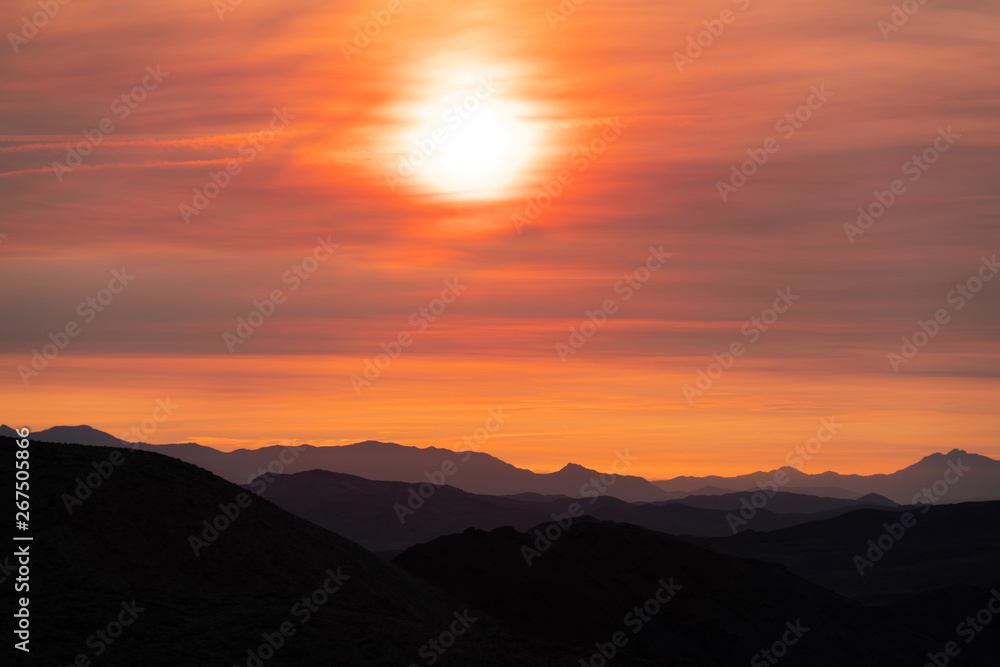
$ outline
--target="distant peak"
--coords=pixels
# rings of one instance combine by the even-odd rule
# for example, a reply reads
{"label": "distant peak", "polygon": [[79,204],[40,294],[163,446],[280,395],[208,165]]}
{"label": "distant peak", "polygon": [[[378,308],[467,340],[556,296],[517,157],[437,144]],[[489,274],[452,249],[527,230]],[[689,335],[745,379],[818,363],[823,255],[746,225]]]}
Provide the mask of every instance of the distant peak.
{"label": "distant peak", "polygon": [[591,470],[581,465],[575,463],[569,462],[561,469],[557,472],[592,472]]}
{"label": "distant peak", "polygon": [[124,441],[108,433],[87,425],[79,425],[73,426],[60,425],[39,431],[33,434],[36,439],[43,442],[55,442],[59,443],[110,446],[119,446]]}
{"label": "distant peak", "polygon": [[869,504],[882,505],[892,507],[896,507],[899,505],[890,499],[880,494],[872,492],[859,497],[855,502]]}
{"label": "distant peak", "polygon": [[957,456],[976,456],[964,450],[955,448],[947,453],[935,452],[922,458],[921,461],[934,460],[942,458]]}
{"label": "distant peak", "polygon": [[46,433],[70,433],[98,435],[111,435],[106,432],[85,424],[71,426],[69,425],[57,425],[45,430]]}

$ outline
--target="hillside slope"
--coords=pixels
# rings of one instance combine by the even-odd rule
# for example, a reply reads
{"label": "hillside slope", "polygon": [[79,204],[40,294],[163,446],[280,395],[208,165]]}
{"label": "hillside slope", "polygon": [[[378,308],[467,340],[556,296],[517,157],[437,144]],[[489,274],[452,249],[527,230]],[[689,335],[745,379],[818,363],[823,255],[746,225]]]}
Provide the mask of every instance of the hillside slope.
{"label": "hillside slope", "polygon": [[[69,664],[81,653],[100,665],[246,665],[251,651],[287,622],[294,632],[266,665],[405,665],[420,661],[419,649],[450,626],[454,613],[470,608],[343,538],[292,515],[256,496],[196,557],[190,536],[205,531],[204,521],[223,523],[220,504],[234,514],[242,489],[192,465],[159,454],[125,450],[119,466],[107,462],[115,450],[109,448],[32,442],[30,446],[31,541],[31,664]],[[558,664],[566,649],[512,638],[494,621],[476,612],[479,619],[438,664]],[[121,636],[106,646],[93,634],[116,620],[132,602],[139,611]],[[64,498],[89,476],[101,484],[68,515]],[[0,459],[6,472],[14,458],[15,441],[0,437]],[[299,602],[324,586],[337,592],[316,594],[329,599],[312,611]],[[0,493],[13,498],[12,475],[3,474]],[[104,480],[94,466],[111,471]],[[10,589],[4,584],[5,610]]]}

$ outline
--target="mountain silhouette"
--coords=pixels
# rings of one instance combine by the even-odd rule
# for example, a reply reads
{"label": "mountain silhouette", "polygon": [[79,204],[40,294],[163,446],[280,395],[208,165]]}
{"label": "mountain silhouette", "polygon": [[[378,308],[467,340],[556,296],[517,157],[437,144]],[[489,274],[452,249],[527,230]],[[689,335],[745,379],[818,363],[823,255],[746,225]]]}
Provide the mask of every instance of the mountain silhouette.
{"label": "mountain silhouette", "polygon": [[[775,562],[788,567],[790,571],[825,587],[863,601],[881,601],[905,594],[920,593],[956,585],[973,586],[984,592],[1000,584],[1000,529],[1000,501],[928,506],[924,508],[864,509],[765,533],[750,531],[731,537],[701,540],[697,543],[725,553]],[[912,527],[898,527],[905,512],[913,515]],[[880,538],[891,547],[883,552],[877,543]],[[855,556],[869,562],[856,561]]]}
{"label": "mountain silhouette", "polygon": [[[524,551],[539,546],[538,535],[502,528],[490,532],[471,530],[410,548],[392,560],[408,571],[434,583],[527,633],[570,640],[602,639],[624,630],[630,640],[625,649],[659,657],[661,665],[749,665],[753,656],[772,643],[768,636],[780,637],[787,624],[801,621],[809,630],[800,643],[790,648],[779,664],[818,667],[828,665],[885,666],[921,664],[927,650],[936,646],[924,633],[945,635],[949,630],[925,619],[917,623],[902,609],[872,609],[797,578],[782,567],[757,561],[734,559],[644,528],[604,522],[579,522],[556,532],[550,546],[527,566]],[[628,632],[624,619],[630,611],[652,597],[663,580],[683,586],[638,633]],[[990,646],[976,647],[983,661],[998,644],[995,638]]]}
{"label": "mountain silhouette", "polygon": [[[609,496],[580,500],[555,495],[481,496],[445,486],[424,486],[428,504],[407,520],[460,524],[474,513],[517,512],[528,528],[470,529],[413,545],[388,562],[346,538],[283,510],[269,500],[189,463],[144,450],[31,442],[31,573],[45,573],[31,589],[34,661],[72,665],[80,654],[110,666],[146,664],[263,666],[432,664],[424,650],[463,614],[476,618],[474,628],[432,661],[443,666],[578,667],[610,655],[622,667],[664,665],[707,667],[762,662],[761,651],[798,632],[781,665],[888,667],[920,664],[955,637],[956,623],[985,604],[998,584],[998,501],[933,506],[869,574],[853,577],[869,588],[849,591],[843,564],[887,523],[913,508],[836,507],[812,514],[757,511],[769,521],[800,521],[796,526],[764,533],[752,530],[722,539],[676,537],[625,522],[637,520],[677,525],[719,521],[727,512],[671,502],[626,502]],[[247,487],[325,514],[332,500],[351,530],[370,530],[387,505],[414,486],[318,470],[253,479]],[[950,665],[973,667],[993,665],[1000,648],[998,634],[984,631]],[[128,610],[138,610],[135,621],[96,654],[93,635]],[[262,660],[256,655],[285,623],[294,631]],[[335,587],[304,619],[302,601],[333,582]],[[13,439],[0,436],[0,456],[12,461],[17,447]],[[13,475],[0,480],[0,492],[13,496]],[[569,518],[572,503],[587,507],[585,515]],[[774,497],[776,504],[815,501]],[[4,554],[0,564],[8,572],[13,557]],[[804,522],[835,511],[838,517]]]}
{"label": "mountain silhouette", "polygon": [[[282,472],[291,473],[319,469],[349,474],[372,480],[417,483],[439,480],[443,468],[454,471],[443,479],[446,484],[471,493],[485,495],[514,495],[524,493],[585,497],[592,494],[608,495],[630,502],[650,502],[678,499],[693,495],[721,495],[759,490],[759,485],[773,483],[778,473],[788,477],[779,490],[832,498],[852,499],[875,493],[899,504],[912,504],[914,496],[941,479],[956,460],[970,469],[941,501],[1000,500],[1000,461],[958,449],[929,455],[914,464],[891,474],[847,475],[831,472],[809,474],[787,466],[768,472],[761,471],[734,477],[680,477],[652,482],[638,476],[616,475],[613,483],[602,490],[611,475],[570,463],[554,473],[537,473],[516,467],[484,452],[459,452],[435,447],[421,448],[374,441],[365,441],[349,445],[320,447],[301,444],[294,462],[283,466]],[[235,483],[246,484],[286,451],[287,447],[274,446],[225,452],[194,443],[155,445],[141,443],[129,445],[139,449],[162,453],[197,465]],[[56,427],[31,435],[34,440],[51,441],[53,431],[65,441],[80,444],[109,444],[114,437],[86,426]]]}
{"label": "mountain silhouette", "polygon": [[767,472],[762,471],[734,477],[709,476],[701,477],[684,476],[654,482],[658,487],[671,494],[687,492],[692,493],[697,489],[709,485],[741,489],[755,490],[762,484],[772,483],[780,475],[786,476],[788,481],[784,486],[808,493],[813,493],[812,488],[832,487],[861,495],[873,493],[886,497],[899,504],[913,504],[915,495],[952,473],[948,472],[957,461],[970,470],[964,471],[960,482],[951,486],[944,502],[956,502],[982,500],[1000,500],[1000,461],[954,448],[946,454],[934,453],[907,467],[890,474],[860,475],[847,475],[831,472],[808,474],[788,466]]}
{"label": "mountain silhouette", "polygon": [[679,499],[663,502],[658,504],[679,503],[692,507],[733,511],[748,505],[754,507],[753,503],[763,497],[767,499],[765,506],[769,512],[780,513],[815,513],[847,507],[856,508],[864,505],[893,507],[898,505],[885,497],[872,493],[854,500],[839,498],[828,498],[820,496],[779,491],[770,494],[759,490],[713,495],[691,495]]}
{"label": "mountain silhouette", "polygon": [[[384,481],[424,482],[447,466],[454,466],[455,473],[447,477],[448,484],[473,493],[503,495],[531,492],[554,495],[563,494],[577,496],[595,492],[604,486],[608,476],[575,464],[569,464],[554,473],[537,473],[516,467],[488,454],[480,452],[458,452],[434,447],[420,448],[373,441],[365,441],[349,445],[316,447],[309,445],[299,446],[295,461],[285,467],[287,472],[323,469]],[[245,484],[279,457],[287,448],[274,446],[225,452],[193,443],[157,445],[139,443],[135,448],[161,453],[193,463],[235,483]],[[666,495],[657,487],[641,477],[614,474],[614,496],[630,501],[667,499]],[[110,442],[94,442],[97,431],[88,427],[55,427],[32,435],[33,439],[46,442],[72,442],[78,444],[105,444],[112,447]],[[112,435],[102,434],[116,442]]]}
{"label": "mountain silhouette", "polygon": [[[608,496],[583,499],[537,494],[519,494],[515,496],[494,496],[471,494],[453,487],[378,481],[321,470],[288,475],[265,475],[246,486],[288,511],[344,536],[374,551],[382,552],[398,550],[470,528],[488,530],[508,525],[523,531],[567,512],[570,505],[575,503],[582,513],[594,518],[629,523],[667,533],[700,536],[725,536],[733,533],[730,517],[751,494],[732,494],[653,503],[630,503]],[[849,500],[819,498],[779,492],[770,498],[766,507],[738,525],[738,529],[773,530],[832,516],[862,507],[892,505],[887,499],[870,498],[870,504]]]}
{"label": "mountain silhouette", "polygon": [[[155,453],[90,446],[31,443],[31,584],[32,664],[71,664],[81,652],[102,665],[247,665],[248,655],[288,621],[295,630],[285,645],[263,664],[291,666],[323,662],[326,656],[340,665],[406,665],[418,660],[420,647],[450,626],[456,612],[467,610],[479,619],[438,664],[448,665],[573,664],[556,658],[572,649],[512,635],[495,621],[345,539],[290,514],[257,496],[195,556],[190,536],[204,536],[205,522],[216,522],[226,507],[232,512],[243,489],[192,465]],[[121,636],[96,656],[94,633],[117,619],[124,605],[142,610]],[[111,466],[111,472],[68,514],[64,494],[70,495],[90,476],[102,477],[103,462]],[[307,607],[294,605],[326,584],[341,587],[303,621]],[[0,436],[0,457],[13,461],[16,441]],[[13,497],[12,475],[3,475],[0,490]],[[7,568],[12,559],[9,545],[0,561]],[[122,456],[119,466],[107,462],[115,450]]]}
{"label": "mountain silhouette", "polygon": [[45,442],[66,443],[70,442],[83,445],[115,447],[121,447],[124,441],[107,433],[86,425],[78,426],[56,426],[30,435],[31,439]]}

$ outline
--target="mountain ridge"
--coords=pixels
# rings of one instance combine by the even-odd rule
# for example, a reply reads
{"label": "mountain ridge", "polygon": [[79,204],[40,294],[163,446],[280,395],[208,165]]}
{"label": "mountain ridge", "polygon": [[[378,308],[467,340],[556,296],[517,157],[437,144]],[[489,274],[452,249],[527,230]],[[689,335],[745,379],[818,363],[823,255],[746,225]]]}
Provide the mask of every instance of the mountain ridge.
{"label": "mountain ridge", "polygon": [[[834,491],[828,497],[876,494],[900,504],[913,504],[914,496],[946,474],[949,463],[959,460],[972,471],[961,483],[951,485],[943,503],[1000,499],[1000,461],[959,448],[928,454],[916,462],[894,472],[869,475],[845,474],[828,471],[810,474],[788,466],[736,476],[680,476],[665,480],[648,480],[639,476],[599,472],[569,461],[556,472],[538,473],[516,466],[486,452],[458,451],[437,447],[424,448],[372,440],[344,445],[272,445],[256,449],[243,448],[227,452],[196,443],[161,444],[129,443],[89,426],[57,426],[32,434],[31,438],[45,442],[113,446],[127,445],[132,448],[163,453],[200,466],[232,482],[245,484],[290,448],[296,453],[293,462],[281,462],[281,472],[300,472],[312,469],[324,469],[374,480],[419,483],[436,480],[477,495],[514,495],[524,493],[586,497],[607,494],[629,502],[656,502],[682,498],[707,487],[714,487],[711,495],[755,491],[782,478],[787,481],[779,486],[807,492],[812,488]],[[0,432],[11,434],[9,427],[0,427]]]}
{"label": "mountain ridge", "polygon": [[[689,500],[627,503],[610,495],[586,499],[530,494],[499,496],[473,494],[446,484],[430,489],[404,482],[374,480],[320,469],[281,475],[266,474],[243,486],[292,513],[377,552],[392,552],[471,528],[490,531],[507,525],[524,532],[570,510],[581,514],[580,519],[605,520],[627,523],[665,533],[706,537],[731,535],[730,514],[737,515],[747,494],[693,497]],[[777,492],[767,507],[740,523],[740,530],[771,531],[863,508],[885,508],[893,503],[886,499],[869,503]]]}

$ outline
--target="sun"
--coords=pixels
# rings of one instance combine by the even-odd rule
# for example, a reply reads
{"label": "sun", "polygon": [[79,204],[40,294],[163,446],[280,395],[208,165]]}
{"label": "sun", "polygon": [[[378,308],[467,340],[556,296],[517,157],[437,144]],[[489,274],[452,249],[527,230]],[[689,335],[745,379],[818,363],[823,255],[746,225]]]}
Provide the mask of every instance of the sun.
{"label": "sun", "polygon": [[431,157],[422,173],[425,184],[435,191],[465,198],[489,198],[502,196],[506,188],[519,174],[531,151],[530,133],[527,124],[517,120],[513,109],[503,103],[493,102],[470,112],[467,117],[458,115],[452,116],[451,130],[444,137],[437,154]]}
{"label": "sun", "polygon": [[441,166],[451,173],[452,177],[477,176],[496,168],[512,149],[511,142],[513,133],[509,127],[496,119],[495,115],[489,110],[485,110],[466,124],[458,128],[452,137],[444,144],[440,159]]}
{"label": "sun", "polygon": [[436,90],[423,92],[430,95],[430,100],[405,106],[398,111],[411,119],[409,128],[398,136],[393,153],[395,162],[385,175],[394,191],[400,186],[454,198],[495,199],[507,196],[510,187],[523,172],[533,153],[532,124],[526,120],[528,104],[504,98],[501,84],[490,74],[475,73],[453,78]]}
{"label": "sun", "polygon": [[436,192],[460,198],[493,198],[502,196],[507,186],[518,176],[531,153],[532,147],[531,134],[528,124],[518,119],[516,105],[491,99],[475,105],[473,96],[451,105],[441,118],[445,121],[436,134],[432,131],[431,136],[435,141],[433,148],[425,140],[421,146],[432,151],[419,173],[425,187]]}

